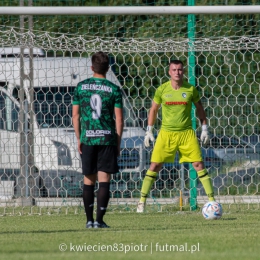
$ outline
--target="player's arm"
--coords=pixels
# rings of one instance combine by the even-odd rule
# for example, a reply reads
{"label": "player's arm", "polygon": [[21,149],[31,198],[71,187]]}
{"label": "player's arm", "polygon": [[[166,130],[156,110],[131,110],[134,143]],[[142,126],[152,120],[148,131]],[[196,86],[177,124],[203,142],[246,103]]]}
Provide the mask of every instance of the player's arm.
{"label": "player's arm", "polygon": [[202,104],[200,100],[196,103],[194,103],[194,104],[196,108],[197,114],[201,123],[201,125],[207,125],[207,120],[205,111]]}
{"label": "player's arm", "polygon": [[148,126],[152,126],[154,125],[157,118],[157,114],[160,107],[160,104],[158,104],[153,101],[152,104],[152,105],[149,112],[148,121]]}
{"label": "player's arm", "polygon": [[202,104],[200,100],[197,102],[193,104],[195,105],[197,112],[197,114],[201,123],[202,131],[200,139],[203,144],[207,144],[209,140],[209,136],[207,122],[206,114]]}
{"label": "player's arm", "polygon": [[74,129],[78,144],[78,150],[80,154],[82,153],[81,149],[80,134],[80,106],[78,105],[73,105],[72,114],[72,120]]}
{"label": "player's arm", "polygon": [[158,111],[160,107],[160,104],[158,104],[153,101],[149,113],[148,120],[148,124],[146,133],[144,141],[145,146],[148,147],[150,146],[149,141],[153,141],[152,142],[155,140],[153,134],[153,127],[155,123],[157,116]]}
{"label": "player's arm", "polygon": [[121,141],[124,125],[123,113],[123,109],[121,108],[117,108],[116,106],[114,110],[115,116],[116,126],[117,140],[118,156],[120,155],[120,147]]}

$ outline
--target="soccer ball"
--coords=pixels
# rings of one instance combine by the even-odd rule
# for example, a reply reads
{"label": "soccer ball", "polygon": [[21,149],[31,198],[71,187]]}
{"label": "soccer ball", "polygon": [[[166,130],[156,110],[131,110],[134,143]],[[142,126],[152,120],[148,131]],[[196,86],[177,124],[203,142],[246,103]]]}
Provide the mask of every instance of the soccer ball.
{"label": "soccer ball", "polygon": [[202,214],[205,219],[209,220],[213,220],[220,219],[222,215],[222,208],[221,204],[215,201],[210,201],[212,202],[208,202],[203,206],[202,210]]}

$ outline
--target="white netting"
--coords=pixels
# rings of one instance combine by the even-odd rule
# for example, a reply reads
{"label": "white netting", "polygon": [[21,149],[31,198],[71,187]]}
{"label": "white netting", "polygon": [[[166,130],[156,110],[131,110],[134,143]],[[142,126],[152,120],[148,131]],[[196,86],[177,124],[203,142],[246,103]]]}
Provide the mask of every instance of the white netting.
{"label": "white netting", "polygon": [[91,37],[79,35],[62,34],[46,32],[36,31],[33,32],[29,31],[21,33],[19,32],[19,28],[12,28],[0,27],[3,33],[0,41],[0,45],[5,47],[12,46],[26,46],[24,47],[36,46],[45,50],[54,50],[76,52],[94,52],[101,49],[107,52],[135,53],[152,52],[176,52],[199,51],[197,52],[214,51],[241,50],[258,50],[260,46],[260,37],[258,36],[249,37],[245,36],[220,37],[183,39],[165,39],[156,38],[156,40],[144,38],[123,38],[125,39],[111,38]]}
{"label": "white netting", "polygon": [[[195,57],[195,67],[192,74],[187,74],[188,80],[195,75],[195,84],[199,88],[209,121],[210,130],[213,136],[209,147],[203,149],[206,166],[213,179],[215,193],[218,199],[229,206],[234,203],[259,207],[259,140],[260,129],[259,120],[260,95],[259,90],[260,79],[259,68],[259,36],[238,36],[185,39],[136,38],[90,37],[84,35],[24,30],[21,34],[19,28],[3,26],[0,30],[0,84],[1,88],[0,101],[1,155],[0,166],[1,182],[0,187],[1,205],[5,207],[3,214],[9,211],[5,209],[28,205],[32,213],[39,207],[47,207],[46,211],[61,210],[62,206],[81,208],[82,179],[80,161],[71,122],[71,98],[77,82],[91,75],[89,58],[93,52],[101,50],[110,53],[112,70],[109,77],[126,91],[125,106],[125,117],[127,134],[121,146],[120,173],[114,175],[111,184],[111,198],[112,210],[135,210],[136,204],[139,198],[143,175],[148,167],[151,151],[144,148],[143,143],[144,130],[147,124],[147,114],[155,89],[168,79],[167,66],[170,59],[178,58],[183,60],[187,69],[192,66],[188,61],[191,54]],[[177,160],[171,164],[165,165],[153,187],[149,202],[154,210],[169,210],[179,208],[179,191],[184,190],[184,204],[188,206],[190,183],[187,164],[182,169]],[[25,109],[25,105],[21,103],[21,95],[20,81],[22,73],[28,74],[33,71],[33,79],[23,76],[25,94],[34,89],[30,96],[34,109],[33,114],[29,103],[28,118],[22,114],[20,107]],[[199,182],[197,189],[199,204],[206,200],[203,188]],[[31,66],[29,48],[44,50],[35,55]],[[33,138],[28,135],[24,127],[27,119],[33,130]],[[24,49],[24,60],[20,59],[20,48]],[[155,129],[160,127],[160,113]],[[198,120],[196,132],[201,132]],[[218,156],[211,156],[214,151]]]}

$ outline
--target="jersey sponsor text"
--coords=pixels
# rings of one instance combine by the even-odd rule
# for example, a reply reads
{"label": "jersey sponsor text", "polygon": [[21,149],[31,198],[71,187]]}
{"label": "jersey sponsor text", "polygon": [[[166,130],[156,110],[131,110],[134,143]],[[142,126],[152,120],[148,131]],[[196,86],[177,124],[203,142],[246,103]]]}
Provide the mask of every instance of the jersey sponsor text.
{"label": "jersey sponsor text", "polygon": [[100,136],[111,135],[111,131],[107,130],[86,130],[86,136],[89,137],[95,137]]}
{"label": "jersey sponsor text", "polygon": [[169,101],[164,103],[167,105],[187,105],[188,103],[189,102],[181,101],[170,101],[172,102]]}

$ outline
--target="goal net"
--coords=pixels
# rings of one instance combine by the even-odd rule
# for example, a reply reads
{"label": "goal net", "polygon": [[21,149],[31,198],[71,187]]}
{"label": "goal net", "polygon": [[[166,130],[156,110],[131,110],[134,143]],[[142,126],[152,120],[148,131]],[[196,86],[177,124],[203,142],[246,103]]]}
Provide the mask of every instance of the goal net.
{"label": "goal net", "polygon": [[[143,142],[149,110],[153,96],[157,87],[169,79],[168,72],[168,64],[171,59],[180,59],[185,63],[186,79],[198,88],[207,116],[211,137],[210,144],[202,148],[205,165],[212,179],[217,200],[223,204],[225,210],[240,209],[259,209],[260,155],[260,120],[259,116],[260,98],[259,86],[260,82],[259,62],[260,56],[259,14],[245,15],[139,15],[47,16],[33,16],[29,25],[29,17],[25,17],[21,28],[21,17],[13,16],[3,16],[0,28],[0,178],[0,214],[28,213],[79,212],[83,208],[81,163],[77,148],[71,120],[71,104],[74,88],[79,81],[91,76],[89,57],[96,51],[106,51],[109,55],[112,66],[107,78],[121,86],[124,93],[125,130],[121,146],[121,153],[119,160],[120,172],[113,175],[111,182],[110,199],[110,211],[135,211],[144,175],[149,166],[152,149],[145,148]],[[196,178],[190,182],[190,164],[179,165],[177,156],[174,162],[165,164],[151,190],[148,202],[150,211],[190,210],[191,186],[195,184],[195,197],[199,206],[207,201],[203,187]],[[199,120],[194,116],[194,127],[198,136],[201,130]],[[157,134],[161,124],[161,110],[154,129]],[[180,208],[180,198],[184,202]]]}

